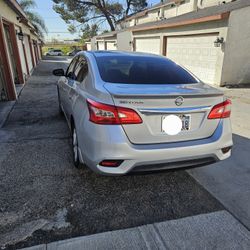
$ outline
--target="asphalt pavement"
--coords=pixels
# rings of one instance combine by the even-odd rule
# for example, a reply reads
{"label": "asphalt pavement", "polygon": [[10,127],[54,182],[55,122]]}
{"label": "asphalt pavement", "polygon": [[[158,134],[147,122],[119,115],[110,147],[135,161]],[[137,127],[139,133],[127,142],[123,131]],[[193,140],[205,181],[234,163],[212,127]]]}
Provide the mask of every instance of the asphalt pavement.
{"label": "asphalt pavement", "polygon": [[67,67],[68,62],[61,58],[48,58],[41,61],[21,93],[20,97],[14,106],[5,124],[0,130],[0,248],[14,249],[52,242],[53,241],[123,229],[170,220],[223,211],[225,207],[184,170],[116,177],[109,177],[97,175],[88,169],[76,170],[72,163],[72,155],[70,145],[70,135],[65,119],[59,113],[56,86],[57,77],[53,76],[51,72],[54,68]]}

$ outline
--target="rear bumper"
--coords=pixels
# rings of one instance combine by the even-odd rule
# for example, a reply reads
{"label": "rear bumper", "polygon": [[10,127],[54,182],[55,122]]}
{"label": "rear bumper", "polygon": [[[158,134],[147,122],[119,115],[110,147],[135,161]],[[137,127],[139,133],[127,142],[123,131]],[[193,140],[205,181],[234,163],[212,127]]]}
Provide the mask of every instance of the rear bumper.
{"label": "rear bumper", "polygon": [[[187,167],[210,164],[216,161],[227,159],[231,154],[231,150],[225,154],[220,150],[225,147],[233,146],[230,119],[225,119],[220,121],[219,125],[213,135],[209,138],[191,141],[159,144],[135,145],[129,142],[126,135],[120,126],[107,126],[105,129],[105,133],[98,131],[100,130],[100,126],[93,124],[87,124],[92,127],[93,132],[85,137],[84,143],[81,143],[81,138],[80,137],[79,144],[83,161],[94,171],[102,174],[111,175],[122,175],[132,171],[141,171],[178,168],[183,167]],[[105,159],[114,160],[124,160],[122,164],[118,167],[104,167],[99,165],[100,162]]]}

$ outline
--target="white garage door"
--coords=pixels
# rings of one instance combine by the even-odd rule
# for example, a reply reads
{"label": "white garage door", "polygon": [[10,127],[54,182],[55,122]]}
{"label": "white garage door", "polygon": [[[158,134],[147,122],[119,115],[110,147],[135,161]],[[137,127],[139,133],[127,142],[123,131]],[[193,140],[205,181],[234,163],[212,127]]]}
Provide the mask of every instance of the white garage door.
{"label": "white garage door", "polygon": [[86,43],[87,47],[87,50],[90,51],[91,49],[91,43]]}
{"label": "white garage door", "polygon": [[115,45],[117,44],[113,41],[107,41],[106,44],[106,49],[109,50],[116,50],[117,49]]}
{"label": "white garage door", "polygon": [[141,52],[145,52],[149,53],[158,54],[160,53],[160,38],[158,37],[152,37],[150,38],[136,38],[135,41],[135,51]]}
{"label": "white garage door", "polygon": [[98,41],[98,50],[104,50],[105,49],[104,44],[104,42],[102,41]]}
{"label": "white garage door", "polygon": [[198,36],[174,37],[168,37],[166,40],[166,47],[167,57],[180,64],[185,67],[193,73],[199,78],[203,81],[208,83],[215,84],[216,64],[217,66],[218,53],[221,48],[214,47],[214,42],[216,39],[217,35],[200,35]]}
{"label": "white garage door", "polygon": [[26,52],[28,67],[30,72],[28,73],[30,73],[33,67],[31,55],[29,40],[27,35],[25,35],[24,38],[23,42],[24,42]]}

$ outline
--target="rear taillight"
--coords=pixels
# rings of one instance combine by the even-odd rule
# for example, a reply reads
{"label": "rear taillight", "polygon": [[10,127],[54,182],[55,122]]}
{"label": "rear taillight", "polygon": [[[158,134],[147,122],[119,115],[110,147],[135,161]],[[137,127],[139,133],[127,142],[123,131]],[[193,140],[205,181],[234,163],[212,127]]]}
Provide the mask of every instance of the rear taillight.
{"label": "rear taillight", "polygon": [[87,98],[87,102],[89,110],[90,117],[90,121],[97,124],[104,124],[108,125],[121,124],[138,124],[142,123],[142,119],[140,117],[137,113],[137,112],[131,109],[122,107],[118,107],[111,105],[96,102],[92,100],[88,99]]}
{"label": "rear taillight", "polygon": [[230,117],[231,111],[231,104],[232,104],[230,100],[228,98],[227,100],[221,103],[214,106],[210,112],[208,116],[208,119],[217,119],[226,118]]}

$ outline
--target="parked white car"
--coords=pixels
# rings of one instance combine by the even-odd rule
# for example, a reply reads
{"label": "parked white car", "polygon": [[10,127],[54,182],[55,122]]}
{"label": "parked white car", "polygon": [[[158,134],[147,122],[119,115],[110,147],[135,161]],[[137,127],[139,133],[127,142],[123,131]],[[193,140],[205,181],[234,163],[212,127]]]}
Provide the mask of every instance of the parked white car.
{"label": "parked white car", "polygon": [[56,49],[51,49],[53,50],[49,50],[46,54],[46,56],[62,56],[63,54],[62,50]]}

